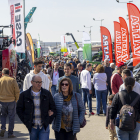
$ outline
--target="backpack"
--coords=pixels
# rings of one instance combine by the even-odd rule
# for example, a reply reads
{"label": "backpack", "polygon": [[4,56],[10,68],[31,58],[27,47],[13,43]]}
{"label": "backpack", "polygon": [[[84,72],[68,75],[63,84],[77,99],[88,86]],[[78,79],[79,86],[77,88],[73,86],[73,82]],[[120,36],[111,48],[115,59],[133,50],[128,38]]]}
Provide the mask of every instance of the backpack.
{"label": "backpack", "polygon": [[133,131],[136,127],[136,116],[135,109],[133,107],[138,101],[140,97],[138,94],[137,97],[135,99],[130,105],[126,104],[126,103],[123,96],[123,92],[121,92],[123,91],[119,92],[119,96],[122,104],[123,105],[120,111],[120,113],[119,120],[120,118],[119,125],[119,129],[123,131]]}

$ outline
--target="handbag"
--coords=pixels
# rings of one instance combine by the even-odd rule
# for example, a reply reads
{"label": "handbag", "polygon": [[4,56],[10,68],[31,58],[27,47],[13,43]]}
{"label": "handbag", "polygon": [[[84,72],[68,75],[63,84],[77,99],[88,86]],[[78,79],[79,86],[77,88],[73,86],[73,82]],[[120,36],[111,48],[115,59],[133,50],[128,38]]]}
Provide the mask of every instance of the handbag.
{"label": "handbag", "polygon": [[[80,128],[86,127],[85,126],[87,122],[84,116],[84,121],[83,122],[80,126]],[[77,101],[77,108],[78,106],[78,101],[76,93],[75,92],[75,96]],[[79,117],[79,113],[78,111],[78,115]]]}

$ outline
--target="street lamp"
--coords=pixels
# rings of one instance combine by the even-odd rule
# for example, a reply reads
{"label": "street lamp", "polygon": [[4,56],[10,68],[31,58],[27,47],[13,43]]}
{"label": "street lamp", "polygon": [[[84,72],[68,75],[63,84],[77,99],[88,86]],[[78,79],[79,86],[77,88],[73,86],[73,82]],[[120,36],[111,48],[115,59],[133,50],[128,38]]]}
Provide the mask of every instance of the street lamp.
{"label": "street lamp", "polygon": [[119,0],[115,0],[119,3],[128,3],[129,2],[130,3],[134,1],[123,2],[119,2]]}
{"label": "street lamp", "polygon": [[95,21],[101,21],[101,25],[102,27],[102,22],[104,19],[99,20],[95,20],[95,18],[92,19]]}
{"label": "street lamp", "polygon": [[87,27],[84,25],[85,28],[90,28],[89,35],[90,33],[90,40],[91,38],[91,28],[94,26]]}

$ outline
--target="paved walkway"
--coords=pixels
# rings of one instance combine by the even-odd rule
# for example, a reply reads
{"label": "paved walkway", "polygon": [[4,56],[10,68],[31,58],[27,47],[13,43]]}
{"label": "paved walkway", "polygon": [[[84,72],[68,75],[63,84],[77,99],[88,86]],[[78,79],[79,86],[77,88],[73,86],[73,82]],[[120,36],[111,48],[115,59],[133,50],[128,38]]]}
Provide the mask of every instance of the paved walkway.
{"label": "paved walkway", "polygon": [[[80,133],[77,134],[78,140],[108,140],[109,138],[109,134],[108,130],[105,129],[105,117],[103,116],[91,116],[89,119],[87,115],[86,114],[87,124],[84,128],[81,129]],[[16,117],[15,125],[14,134],[18,137],[13,140],[29,140],[29,136],[28,132],[26,128],[21,122],[17,116]],[[50,140],[55,140],[54,133],[54,132],[51,128],[50,131],[51,129],[50,136]],[[96,109],[96,102],[94,98],[93,100],[93,110],[95,113]],[[3,138],[0,137],[0,139],[9,140],[7,137],[7,131],[5,134],[5,137]],[[140,136],[139,139],[140,140]],[[88,110],[87,111],[88,113]]]}

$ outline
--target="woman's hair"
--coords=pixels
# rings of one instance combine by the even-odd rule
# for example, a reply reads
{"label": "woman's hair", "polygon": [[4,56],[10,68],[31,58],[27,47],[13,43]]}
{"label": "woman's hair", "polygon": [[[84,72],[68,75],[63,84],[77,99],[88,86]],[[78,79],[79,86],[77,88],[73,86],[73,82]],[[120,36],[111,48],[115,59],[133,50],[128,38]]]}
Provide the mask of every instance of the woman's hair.
{"label": "woman's hair", "polygon": [[125,88],[126,89],[128,93],[132,91],[133,89],[133,87],[135,83],[135,79],[130,76],[129,76],[124,80]]}
{"label": "woman's hair", "polygon": [[47,73],[46,69],[42,69],[43,74],[45,72],[46,75]]}
{"label": "woman's hair", "polygon": [[96,69],[96,72],[99,73],[104,73],[104,67],[100,64],[99,64]]}
{"label": "woman's hair", "polygon": [[59,84],[59,88],[58,92],[61,93],[62,92],[61,85],[63,81],[67,81],[69,85],[69,95],[72,95],[73,93],[73,86],[71,80],[68,78],[63,78],[60,82]]}

